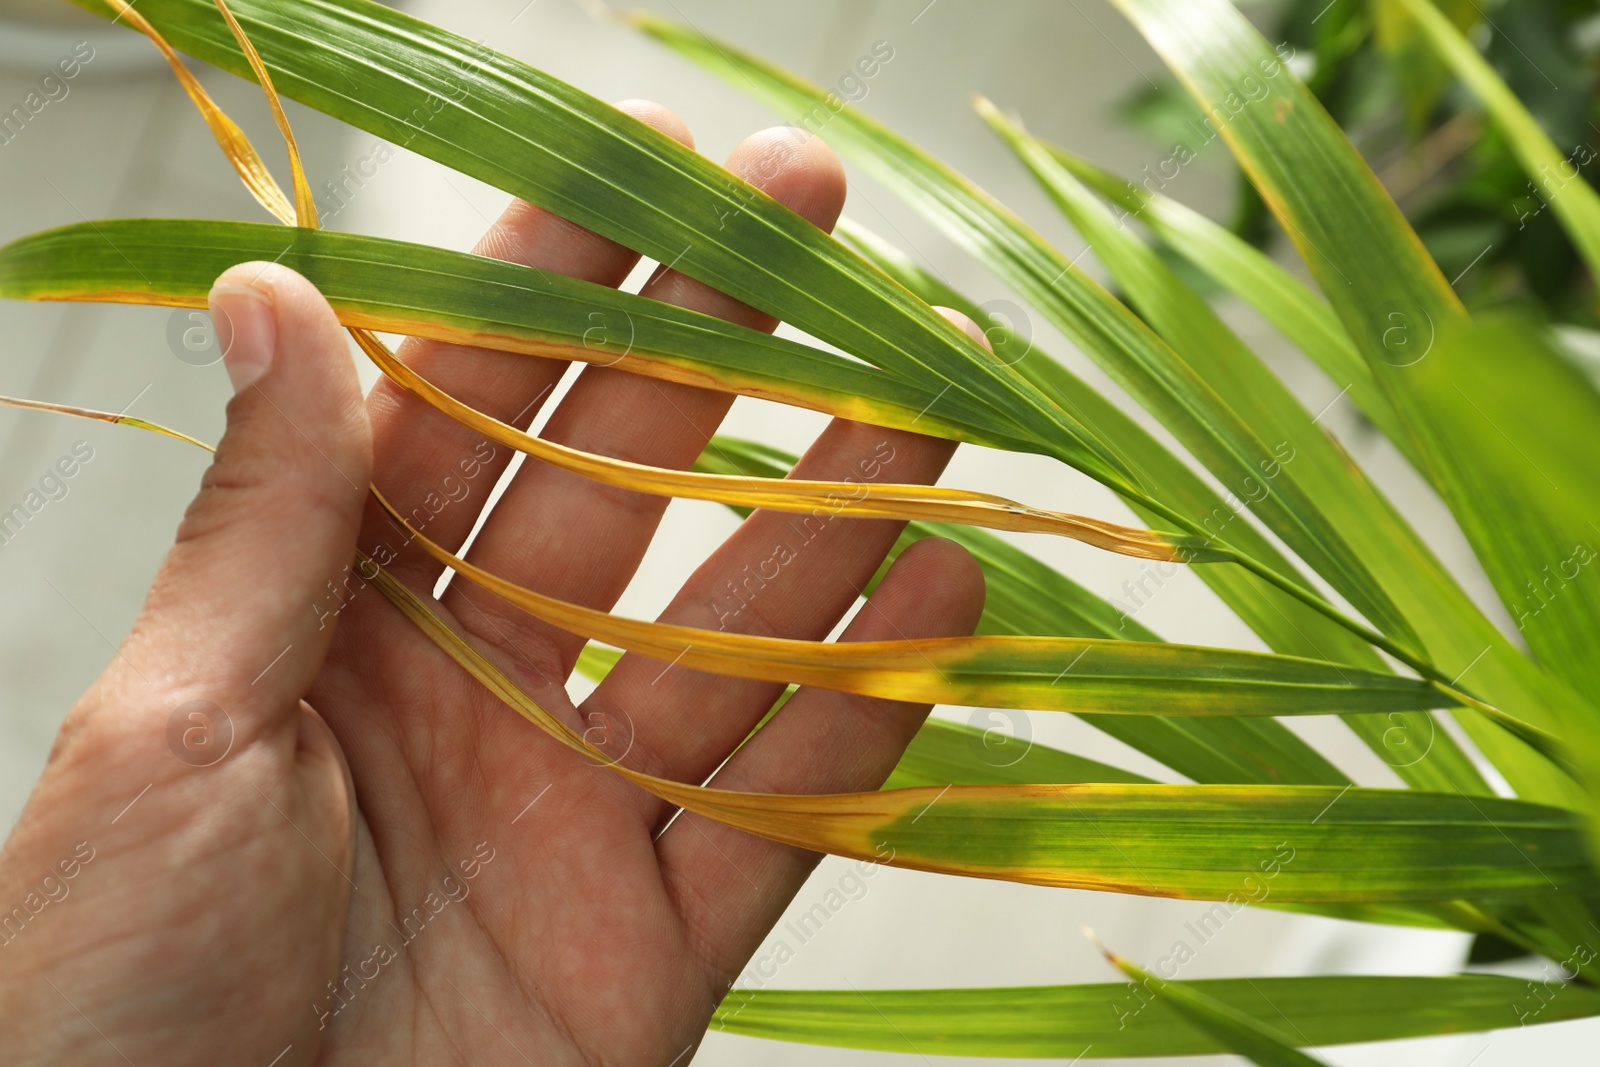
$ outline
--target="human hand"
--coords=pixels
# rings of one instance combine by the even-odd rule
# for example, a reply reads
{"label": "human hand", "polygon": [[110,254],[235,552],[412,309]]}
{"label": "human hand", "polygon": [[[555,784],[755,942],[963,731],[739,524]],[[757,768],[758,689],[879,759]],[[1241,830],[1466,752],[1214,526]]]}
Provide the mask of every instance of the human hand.
{"label": "human hand", "polygon": [[[0,858],[0,1017],[7,1062],[274,1067],[314,1063],[687,1064],[716,1005],[819,858],[676,810],[548,738],[491,696],[349,569],[358,546],[424,596],[443,573],[366,498],[370,480],[436,542],[462,545],[511,455],[384,381],[363,404],[345,337],[323,298],[285,267],[249,263],[225,272],[212,299],[236,388],[225,435],[135,626],[105,672],[68,715],[44,773]],[[434,608],[551,712],[628,766],[679,780],[753,791],[824,793],[877,788],[926,714],[926,707],[805,689],[725,765],[783,687],[715,676],[628,655],[580,708],[563,691],[583,642],[456,580]],[[900,523],[755,513],[695,572],[661,617],[677,624],[822,640],[851,606],[896,539]],[[647,549],[668,501],[609,488],[530,460],[522,467],[470,548],[472,561],[532,589],[600,609],[615,604]],[[670,468],[690,465],[728,410],[731,396],[587,366],[552,413],[543,435],[578,448]],[[846,641],[968,634],[983,602],[981,574],[959,546],[930,538],[907,550],[843,634]],[[558,361],[413,341],[399,355],[444,390],[504,421],[527,426],[568,367]],[[823,228],[838,218],[846,183],[831,152],[790,128],[757,134],[736,148],[727,166]],[[607,285],[621,284],[637,254],[529,205],[514,202],[477,251]],[[796,468],[806,478],[933,481],[954,449],[944,441],[835,420]],[[773,320],[685,276],[658,269],[643,294],[762,329]],[[787,545],[779,574],[731,602],[727,586]],[[687,144],[681,121],[653,104],[622,107]]]}

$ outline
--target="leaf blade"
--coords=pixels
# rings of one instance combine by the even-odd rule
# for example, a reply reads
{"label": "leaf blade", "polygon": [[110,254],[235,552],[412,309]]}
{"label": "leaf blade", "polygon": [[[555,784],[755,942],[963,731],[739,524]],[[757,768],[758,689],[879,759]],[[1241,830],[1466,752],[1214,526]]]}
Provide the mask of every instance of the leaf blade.
{"label": "leaf blade", "polygon": [[1108,951],[1106,957],[1132,980],[1155,994],[1169,999],[1174,1010],[1193,1025],[1214,1037],[1229,1051],[1244,1056],[1262,1067],[1325,1067],[1323,1062],[1296,1049],[1274,1025],[1240,1010],[1193,987],[1191,983],[1165,980],[1152,974],[1130,961]]}
{"label": "leaf blade", "polygon": [[[1243,482],[1259,473],[1258,465],[1282,464],[1271,443],[1261,438],[1142,321],[996,201],[949,168],[853,108],[836,109],[818,134],[930,218],[944,233],[1009,282],[1118,382],[1144,403],[1240,500],[1248,497]],[[1297,484],[1292,466],[1286,466],[1268,496],[1254,501],[1256,513],[1363,613],[1401,646],[1417,647],[1412,627],[1350,551],[1339,528],[1322,514],[1317,501]],[[825,101],[821,89],[729,45],[644,12],[631,17],[641,30],[791,117]]]}
{"label": "leaf blade", "polygon": [[[1155,716],[1092,716],[1087,723],[1187,777],[1201,783],[1348,784],[1350,779],[1297,735],[1271,718],[1189,719]],[[985,576],[986,601],[976,633],[1123,639],[1157,641],[1161,638],[1140,624],[1133,612],[1113,607],[1063,575],[996,536],[974,528],[914,523],[901,535],[879,575],[903,548],[922,536],[942,536],[956,541],[973,554]],[[701,457],[700,464],[724,470],[781,478],[795,461],[791,455],[747,441],[717,437]],[[1296,602],[1280,596],[1284,604],[1272,606],[1266,617],[1288,624],[1283,629],[1298,635],[1322,622],[1337,636],[1350,636]],[[1239,576],[1232,569],[1202,568],[1196,573],[1215,582],[1217,574]],[[965,301],[948,293],[949,306],[961,309]],[[1373,654],[1366,665],[1382,668],[1381,660]],[[927,298],[928,292],[914,285],[910,288]],[[1288,654],[1304,654],[1305,650],[1295,646]],[[1384,728],[1394,727],[1390,719],[1383,718]],[[1368,650],[1351,639],[1354,649]]]}
{"label": "leaf blade", "polygon": [[1118,223],[1132,217],[1144,223],[1158,239],[1227,290],[1248,303],[1318,365],[1333,384],[1341,386],[1360,411],[1404,452],[1412,446],[1393,410],[1334,311],[1321,296],[1259,250],[1226,229],[1178,201],[1115,176],[1056,145],[1043,144],[1048,153],[1071,174],[1119,207]]}
{"label": "leaf blade", "polygon": [[[1371,648],[1305,606],[1231,568],[1203,567],[1196,571],[1272,649],[1286,654],[1336,660],[1364,669],[1385,669],[1384,661]],[[1180,497],[1195,514],[1232,514],[1232,506],[1127,416],[1075,378],[1056,361],[1043,354],[1043,358],[1018,364],[1036,374],[1047,393],[1075,396],[1087,422],[1097,427],[1139,471],[1156,475],[1164,490]],[[1381,717],[1346,717],[1347,724],[1408,783],[1423,788],[1489,795],[1493,792],[1459,746],[1425,715],[1400,713]],[[924,299],[960,309],[981,324],[984,320],[982,309],[927,274],[873,235],[850,223],[841,223],[840,232],[869,258]],[[1270,542],[1245,521],[1226,527],[1234,543],[1285,574],[1299,577],[1297,570]],[[1421,562],[1414,551],[1404,556],[1400,595],[1413,586]],[[1000,326],[986,330],[1002,354],[1023,343]],[[1377,551],[1374,558],[1380,574],[1392,551]],[[1103,235],[1095,234],[1091,243],[1104,248]],[[1365,369],[1353,349],[1349,356]]]}
{"label": "leaf blade", "polygon": [[[736,988],[725,997],[711,1023],[713,1029],[772,1039],[888,1051],[920,1050],[927,1055],[1085,1058],[1203,1055],[1227,1051],[1218,1040],[1193,1026],[1158,998],[1143,1001],[1124,983],[968,989],[808,990]],[[1499,976],[1467,975],[1443,977],[1343,976],[1192,980],[1190,987],[1260,1019],[1276,1018],[1275,1004],[1317,1046],[1472,1032],[1513,1025],[1516,1008],[1531,996],[1522,980]],[[1600,994],[1566,985],[1550,1001],[1551,1021],[1600,1015]]]}
{"label": "leaf blade", "polygon": [[[350,325],[383,329],[547,357],[588,361],[873,421],[1007,447],[1030,448],[1004,420],[978,414],[959,427],[938,414],[917,415],[937,394],[927,388],[823,351],[607,288],[497,260],[387,239],[251,223],[171,219],[126,219],[69,225],[19,238],[0,252],[0,294],[15,299],[102,300],[203,308],[210,283],[226,267],[251,258],[287,263],[313,281]],[[655,359],[631,355],[640,329],[655,333]]]}
{"label": "leaf blade", "polygon": [[[798,215],[671,138],[566,83],[484,46],[369,0],[239,0],[229,6],[259,52],[279,92],[511,193],[650,256],[888,371],[1015,417],[1049,452],[1099,478],[1121,481],[1120,465],[1087,430],[957,329]],[[241,76],[250,78],[250,65],[208,0],[144,0],[140,9],[178,48]],[[98,0],[73,0],[96,14],[108,14]]]}
{"label": "leaf blade", "polygon": [[1417,710],[1456,704],[1451,691],[1429,682],[1279,655],[1153,643],[1001,635],[898,641],[828,643],[756,636],[624,618],[541,594],[513,583],[449,552],[416,530],[374,489],[375,498],[410,541],[460,576],[545,621],[579,635],[666,662],[739,677],[811,685],[897,700],[1101,714],[1237,715],[1313,714],[1344,711]]}
{"label": "leaf blade", "polygon": [[[1464,323],[1465,310],[1403,216],[1343,133],[1248,21],[1227,0],[1115,0],[1209,113],[1216,110],[1219,131],[1295,244],[1410,435],[1430,482],[1445,486],[1437,457],[1418,434],[1422,421],[1408,397],[1407,370],[1425,359],[1436,337]],[[1546,731],[1588,724],[1595,714],[1576,694],[1523,656],[1454,589],[1441,585],[1424,570],[1417,575],[1441,601],[1439,612],[1418,616],[1420,625],[1436,624],[1428,639],[1438,658],[1472,674],[1466,685]],[[1521,743],[1481,731],[1467,719],[1467,728],[1520,794],[1587,808],[1591,798],[1548,772],[1549,762]],[[1247,77],[1260,88],[1246,104],[1236,89]]]}

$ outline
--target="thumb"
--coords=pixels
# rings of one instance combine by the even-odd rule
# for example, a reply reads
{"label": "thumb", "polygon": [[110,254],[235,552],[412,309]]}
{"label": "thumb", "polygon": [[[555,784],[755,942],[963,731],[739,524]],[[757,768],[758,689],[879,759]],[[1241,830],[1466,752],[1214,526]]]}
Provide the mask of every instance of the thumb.
{"label": "thumb", "polygon": [[155,665],[164,688],[181,699],[204,699],[226,708],[237,726],[277,719],[294,712],[323,662],[332,630],[330,582],[345,597],[353,555],[371,467],[370,429],[347,338],[328,303],[305,278],[282,265],[250,263],[228,269],[209,294],[213,320],[235,396],[228,405],[226,431],[154,583],[126,649],[130,663]]}

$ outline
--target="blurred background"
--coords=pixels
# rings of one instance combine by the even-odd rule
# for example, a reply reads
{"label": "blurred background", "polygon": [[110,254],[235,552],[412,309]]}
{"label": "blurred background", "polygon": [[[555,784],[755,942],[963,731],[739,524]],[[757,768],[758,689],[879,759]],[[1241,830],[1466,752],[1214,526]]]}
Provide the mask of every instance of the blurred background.
{"label": "blurred background", "polygon": [[[1159,61],[1104,0],[1013,0],[1002,8],[969,0],[815,0],[776,6],[717,0],[662,0],[642,5],[749,49],[821,84],[833,84],[881,41],[894,51],[857,104],[973,178],[1073,256],[1084,246],[969,107],[976,92],[1019,114],[1035,132],[1125,175],[1165,158],[1186,136],[1187,98],[1173,91]],[[66,491],[0,547],[0,825],[9,828],[22,808],[63,714],[114,653],[195,489],[205,458],[170,441],[95,424],[0,410],[0,506],[9,506],[80,441],[93,450]],[[1548,213],[1535,213],[1523,177],[1428,62],[1351,0],[1250,6],[1268,36],[1294,44],[1298,68],[1356,137],[1462,291],[1476,304],[1536,299],[1569,322],[1574,353],[1593,351],[1583,277]],[[21,102],[61,57],[76,56],[81,69],[18,133],[0,139],[0,240],[87,218],[153,215],[263,219],[158,56],[143,38],[50,0],[0,0],[0,113]],[[1116,976],[1079,933],[1087,923],[1118,951],[1147,963],[1166,954],[1207,905],[952,879],[884,868],[764,985],[797,988],[1020,985],[1113,980]],[[200,320],[164,309],[0,303],[0,392],[140,415],[214,441],[230,389]],[[719,81],[570,0],[410,0],[405,9],[531,63],[604,99],[652,98],[679,112],[705,154],[720,161],[743,136],[779,120]],[[1183,978],[1324,973],[1448,974],[1465,965],[1467,937],[1245,910],[1200,949]],[[1593,50],[1600,37],[1592,6],[1523,1],[1484,11],[1470,2],[1441,5],[1478,30],[1492,57],[1564,145],[1594,140]],[[327,221],[329,226],[467,250],[507,203],[507,195],[400,150]],[[1581,1062],[1600,1041],[1600,1020],[1322,1052],[1332,1064],[1485,1067]],[[1496,618],[1505,618],[1441,504],[1347,405],[1333,404],[1322,421],[1390,494]],[[1133,516],[1103,488],[1052,462],[963,448],[944,480],[1057,508],[1131,522]],[[1017,297],[871,181],[852,171],[847,212],[979,302]],[[619,611],[650,618],[735,520],[717,505],[679,500]],[[1141,612],[1139,620],[1171,640],[1259,649],[1260,644],[1197,580],[1179,574]],[[1269,219],[1215,147],[1165,191],[1281,252]],[[890,1064],[931,1058],[792,1046],[712,1033],[695,1064]],[[374,139],[288,102],[315,188],[373,154]],[[1035,739],[1158,777],[1169,773],[1070,717],[1039,715],[1013,726],[1018,746]],[[1315,411],[1340,392],[1243,307],[1224,299],[1224,314]],[[1033,539],[1027,547],[1100,593],[1120,598],[1140,563],[1057,540]],[[797,451],[821,428],[821,416],[740,399],[723,430]],[[200,79],[281,171],[281,151],[256,86],[199,66]],[[1395,775],[1335,721],[1295,721],[1364,784],[1396,784]],[[1119,391],[1042,321],[1029,323],[1034,342],[1113,395]],[[803,913],[837,883],[846,866],[828,859],[794,904]],[[939,713],[990,725],[982,709]],[[1532,966],[1512,960],[1497,969],[1533,975]]]}

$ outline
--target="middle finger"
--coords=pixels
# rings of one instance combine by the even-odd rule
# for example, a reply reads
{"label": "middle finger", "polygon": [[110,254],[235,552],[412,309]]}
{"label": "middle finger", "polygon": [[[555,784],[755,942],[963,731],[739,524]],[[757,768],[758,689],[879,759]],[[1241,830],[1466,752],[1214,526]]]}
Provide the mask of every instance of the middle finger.
{"label": "middle finger", "polygon": [[[511,482],[469,553],[473,562],[527,588],[586,606],[608,610],[624,591],[650,543],[669,498],[623,490],[529,459]],[[543,437],[581,450],[662,467],[686,468],[698,456],[733,402],[732,395],[595,366],[585,367],[544,428]],[[823,229],[831,229],[844,203],[845,179],[836,157],[821,141],[789,127],[766,130],[746,139],[731,153],[726,167]],[[481,638],[495,645],[512,645],[544,674],[567,677],[585,640],[531,617],[504,602],[452,585],[443,602]],[[770,332],[778,321],[698,281],[664,269],[641,290],[642,295]],[[471,611],[459,610],[462,598],[470,598]]]}
{"label": "middle finger", "polygon": [[[511,457],[510,449],[491,442],[394,382],[382,378],[373,389],[368,404],[374,435],[374,481],[417,529],[451,549],[460,546],[472,528],[488,494]],[[445,392],[503,422],[525,427],[554,389],[568,366],[565,362],[409,337],[397,352],[399,359]],[[515,200],[475,247],[474,253],[608,286],[619,286],[639,259],[638,253],[530,203]],[[644,101],[623,101],[617,108],[692,147],[692,138],[680,118],[662,106]],[[443,569],[422,552],[409,552],[398,557],[390,568],[420,588],[430,588]],[[374,545],[393,535],[390,519],[372,504],[361,544]]]}

